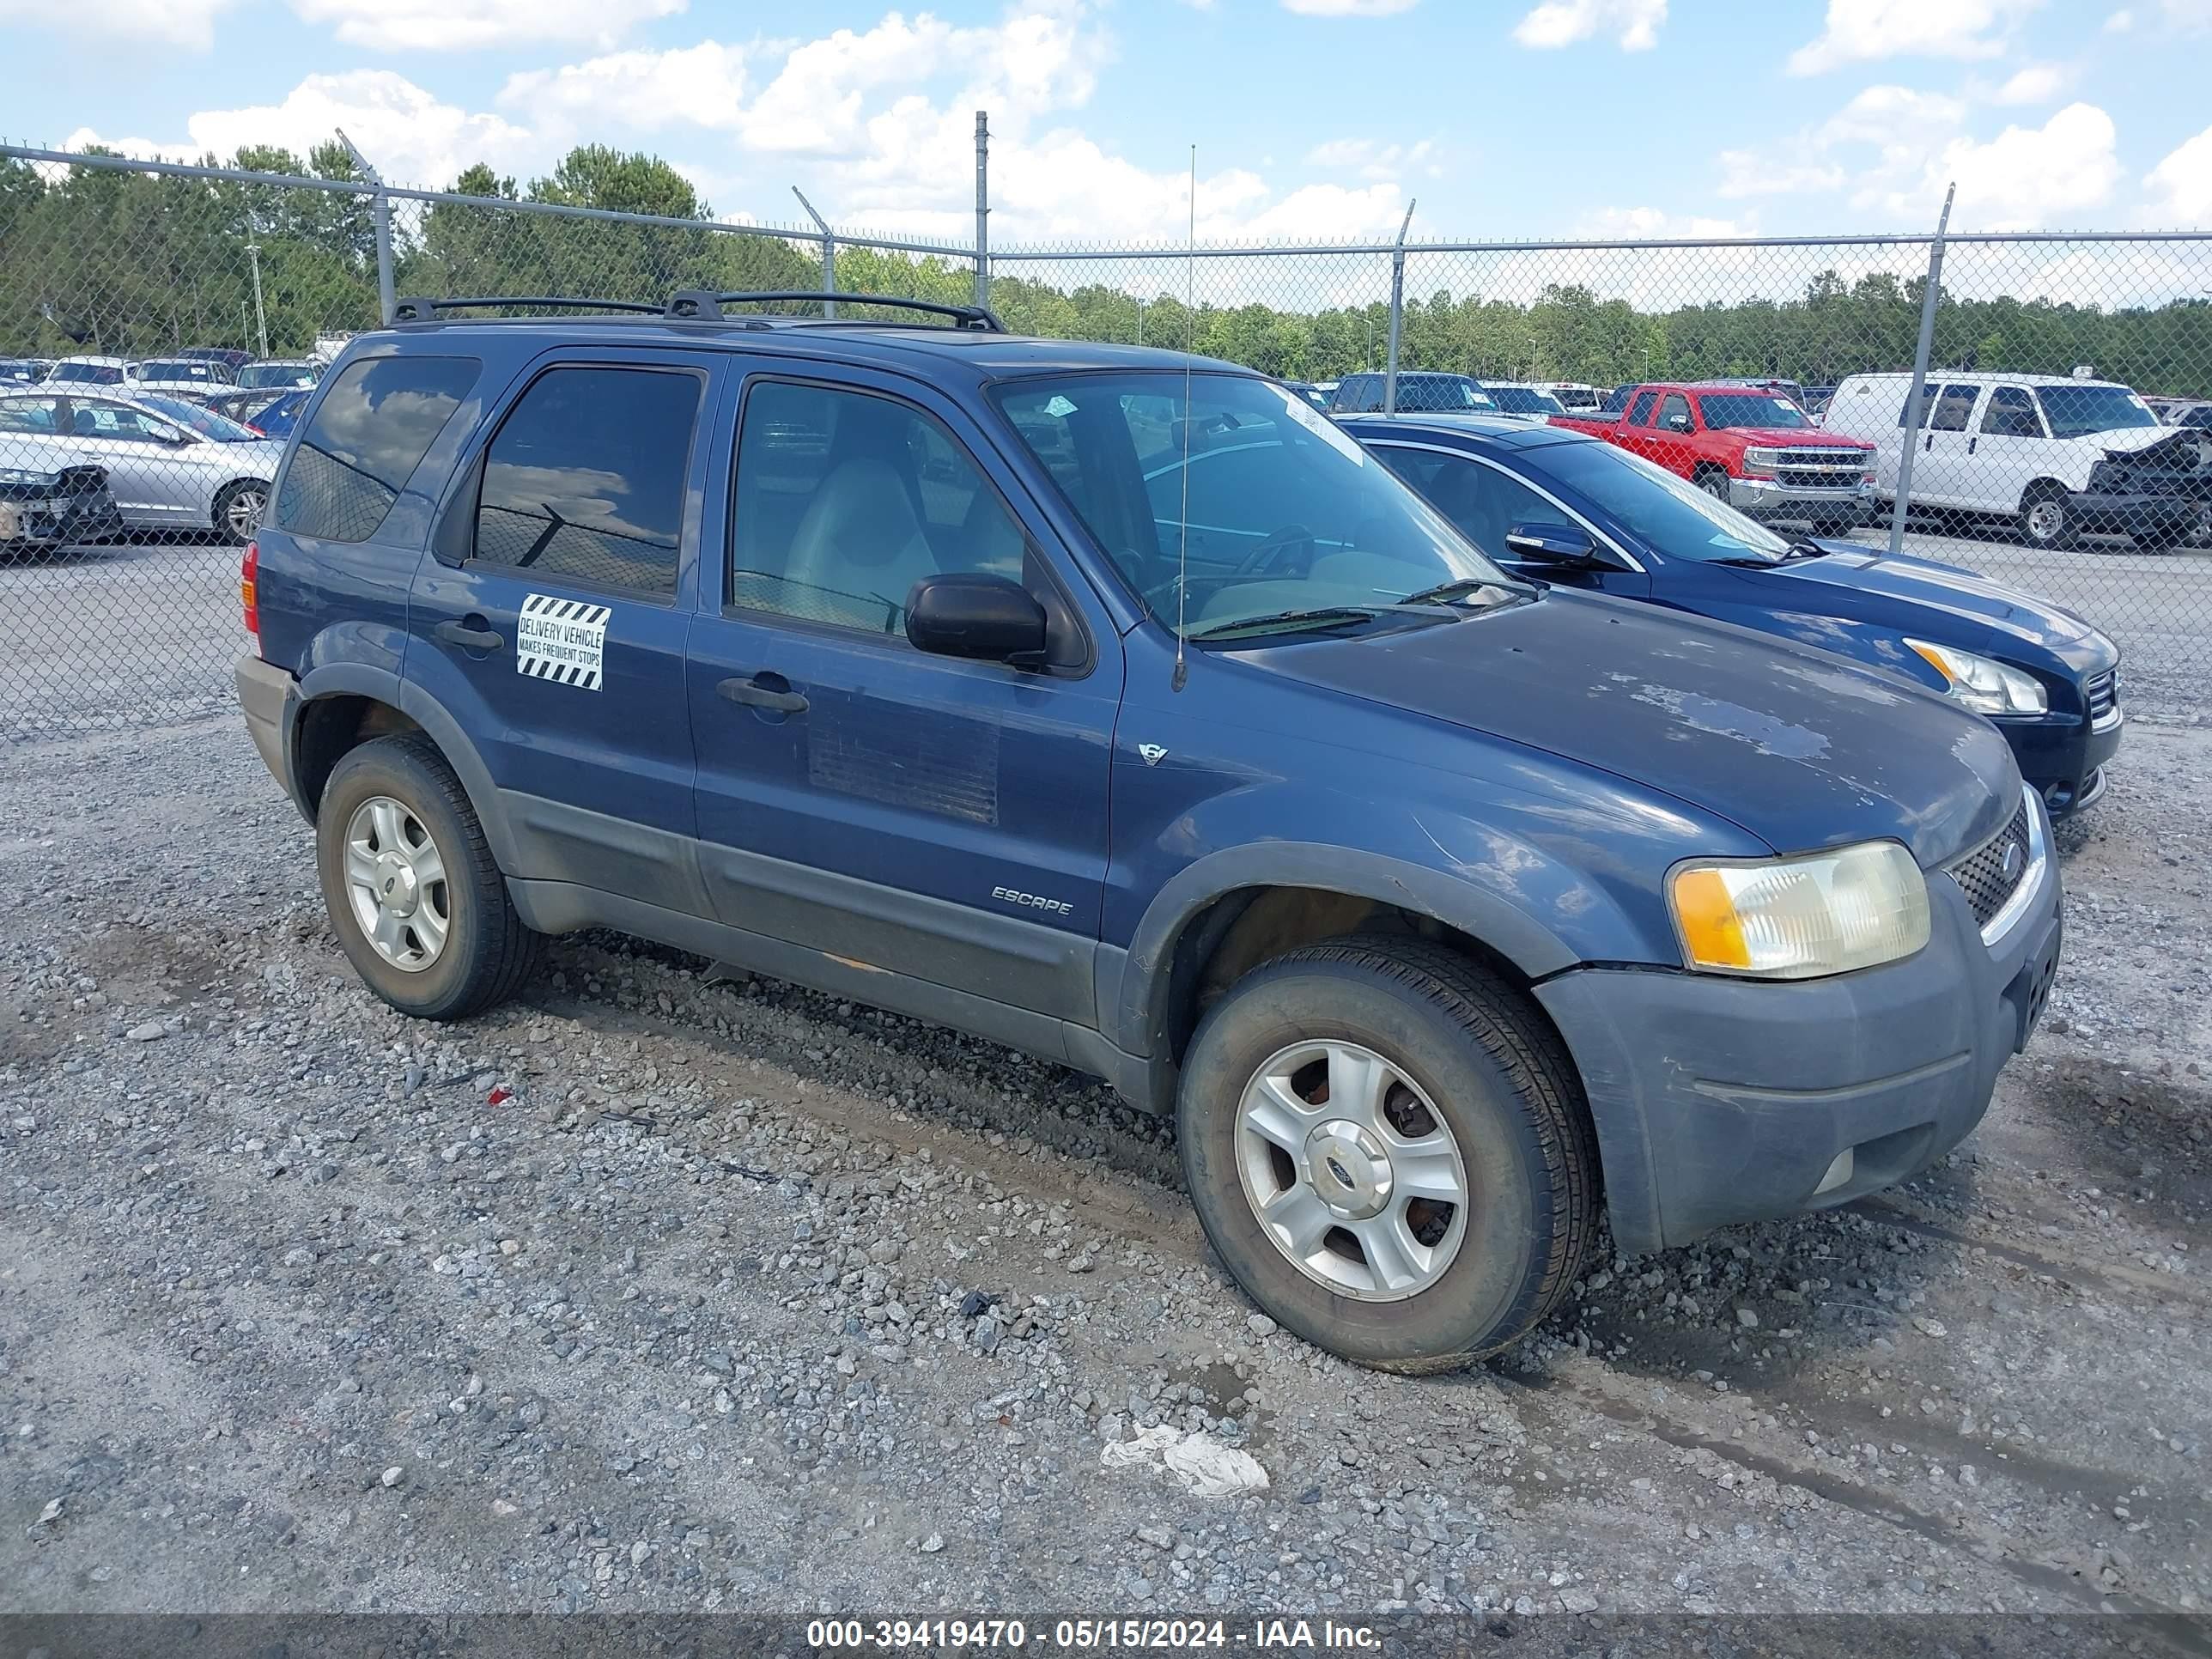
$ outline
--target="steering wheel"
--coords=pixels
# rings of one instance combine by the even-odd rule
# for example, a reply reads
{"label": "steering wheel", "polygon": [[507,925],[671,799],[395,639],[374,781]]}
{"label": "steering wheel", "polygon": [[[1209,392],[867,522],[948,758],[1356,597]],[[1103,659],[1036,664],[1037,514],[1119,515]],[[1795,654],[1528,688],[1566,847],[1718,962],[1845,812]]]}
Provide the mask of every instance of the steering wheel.
{"label": "steering wheel", "polygon": [[[1280,565],[1283,576],[1298,578],[1310,574],[1318,550],[1312,532],[1300,524],[1287,524],[1269,533],[1235,568],[1237,577],[1255,575]],[[1303,548],[1303,556],[1293,550]]]}

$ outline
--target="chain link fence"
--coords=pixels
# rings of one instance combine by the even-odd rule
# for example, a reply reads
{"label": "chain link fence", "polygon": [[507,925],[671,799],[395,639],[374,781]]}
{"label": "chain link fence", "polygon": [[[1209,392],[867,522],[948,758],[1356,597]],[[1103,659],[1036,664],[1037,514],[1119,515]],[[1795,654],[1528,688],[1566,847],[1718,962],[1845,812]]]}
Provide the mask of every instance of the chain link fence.
{"label": "chain link fence", "polygon": [[[1558,407],[1779,526],[1885,540],[1903,494],[1902,548],[2057,599],[2121,641],[2136,708],[2195,710],[2212,642],[2212,233],[1214,248],[996,246],[979,264],[973,246],[518,200],[508,183],[469,174],[480,195],[386,186],[341,144],[318,149],[312,178],[0,147],[0,730],[21,738],[220,707],[240,640],[235,563],[309,383],[350,334],[376,326],[398,297],[562,295],[659,305],[678,289],[872,292],[964,304],[980,290],[1016,332],[1195,349],[1319,387],[1341,408]],[[1914,396],[1924,324],[1925,395]]]}

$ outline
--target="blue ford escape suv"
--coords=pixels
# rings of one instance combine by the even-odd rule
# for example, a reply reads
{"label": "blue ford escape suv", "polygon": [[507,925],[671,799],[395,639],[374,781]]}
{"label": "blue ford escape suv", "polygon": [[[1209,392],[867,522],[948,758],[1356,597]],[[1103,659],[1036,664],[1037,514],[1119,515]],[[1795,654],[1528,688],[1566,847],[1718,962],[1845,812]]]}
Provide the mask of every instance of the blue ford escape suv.
{"label": "blue ford escape suv", "polygon": [[546,935],[604,926],[957,1027],[1108,1079],[1132,1101],[1177,1114],[1183,1169],[1209,1239],[1249,1292],[1281,1323],[1351,1358],[1409,1371],[1494,1353],[1540,1319],[1577,1278],[1604,1207],[1623,1251],[1678,1244],[1720,1224],[1838,1203],[1919,1170],[1970,1131],[2042,1008],[2060,951],[2060,884],[2045,810],[1990,724],[1905,679],[1725,623],[1513,579],[1294,392],[1235,367],[1159,351],[1011,337],[981,308],[904,307],[905,323],[724,313],[746,296],[687,294],[631,313],[465,319],[483,301],[406,302],[400,325],[356,338],[317,388],[243,572],[252,652],[237,672],[248,729],[313,826],[332,928],[373,991],[410,1015],[459,1018],[514,993]]}

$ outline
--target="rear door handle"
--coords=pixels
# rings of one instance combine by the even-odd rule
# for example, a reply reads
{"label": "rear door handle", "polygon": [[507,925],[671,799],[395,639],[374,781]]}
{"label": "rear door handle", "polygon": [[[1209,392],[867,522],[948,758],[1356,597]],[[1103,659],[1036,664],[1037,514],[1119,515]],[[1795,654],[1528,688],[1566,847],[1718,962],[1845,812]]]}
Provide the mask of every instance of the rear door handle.
{"label": "rear door handle", "polygon": [[437,623],[432,629],[433,636],[441,641],[468,649],[489,652],[501,648],[506,643],[503,635],[490,629],[470,626],[467,623],[447,621]]}
{"label": "rear door handle", "polygon": [[782,677],[765,671],[754,676],[729,678],[717,683],[718,694],[733,702],[785,713],[801,713],[810,706],[806,696],[791,690]]}

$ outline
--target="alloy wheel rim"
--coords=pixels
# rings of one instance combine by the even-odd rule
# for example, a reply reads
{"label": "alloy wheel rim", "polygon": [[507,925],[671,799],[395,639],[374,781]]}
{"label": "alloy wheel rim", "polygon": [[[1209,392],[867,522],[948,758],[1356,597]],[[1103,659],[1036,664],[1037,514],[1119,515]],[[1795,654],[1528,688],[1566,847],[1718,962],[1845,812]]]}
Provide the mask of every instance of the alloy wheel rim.
{"label": "alloy wheel rim", "polygon": [[349,909],[363,937],[383,960],[403,971],[418,972],[433,966],[441,954],[450,933],[452,896],[441,854],[422,819],[404,803],[380,794],[364,800],[350,816],[344,836],[343,871]]}
{"label": "alloy wheel rim", "polygon": [[234,493],[225,514],[230,529],[241,535],[250,535],[258,529],[259,519],[265,509],[266,499],[264,492],[246,490]]}
{"label": "alloy wheel rim", "polygon": [[1343,1297],[1376,1302],[1405,1300],[1434,1285],[1456,1258],[1468,1233],[1468,1182],[1465,1161],[1451,1130],[1425,1092],[1401,1068],[1363,1045],[1339,1040],[1311,1040],[1287,1046],[1258,1066],[1238,1101],[1235,1154],[1242,1188],[1265,1237],[1300,1273]]}

